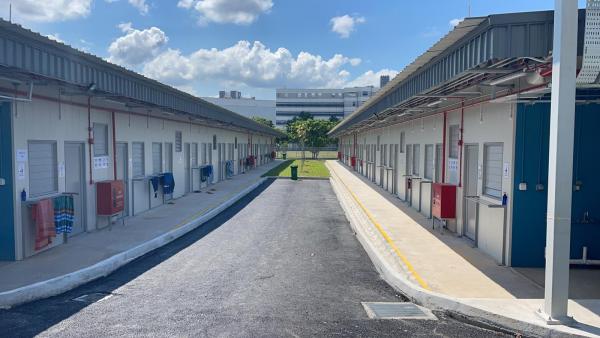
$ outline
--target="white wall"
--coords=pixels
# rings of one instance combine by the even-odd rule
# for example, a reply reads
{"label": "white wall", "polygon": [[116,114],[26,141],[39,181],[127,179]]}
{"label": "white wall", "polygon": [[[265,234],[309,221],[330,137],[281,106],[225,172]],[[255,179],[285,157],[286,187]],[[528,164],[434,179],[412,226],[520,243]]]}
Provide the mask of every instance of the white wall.
{"label": "white wall", "polygon": [[[511,117],[511,106],[507,104],[497,104],[485,103],[483,107],[483,118],[480,120],[480,105],[464,109],[464,127],[463,144],[479,144],[479,166],[483,167],[484,151],[484,144],[491,142],[503,142],[503,162],[509,166],[508,177],[502,177],[502,187],[508,197],[506,246],[506,257],[509,251],[511,203],[512,199],[512,174],[514,151],[514,121]],[[434,145],[434,158],[433,179],[435,179],[435,144],[443,144],[443,113],[387,127],[369,130],[358,134],[358,144],[376,144],[379,135],[381,144],[400,144],[400,132],[405,132],[405,145],[420,144],[420,171],[418,176],[422,178],[424,174],[425,162],[425,145],[430,144]],[[500,262],[502,261],[503,209],[490,209],[486,205],[481,205],[479,215],[478,245],[481,250]],[[431,184],[422,184],[423,191],[418,191],[420,179],[413,179],[413,195],[412,206],[418,209],[420,196],[422,214],[428,216],[430,212]],[[405,182],[406,168],[406,152],[404,148],[399,155],[397,173],[398,184],[397,196],[404,200],[406,196]],[[450,222],[449,227],[460,235],[464,234],[463,227],[463,187],[457,187],[457,218],[455,222]],[[449,145],[446,144],[446,182],[458,184],[458,171],[453,175],[448,165]],[[447,129],[451,125],[461,123],[461,111],[447,112]],[[501,204],[500,200],[487,197],[482,195],[482,176],[478,180],[478,194],[485,201],[496,204]],[[342,137],[342,143],[351,142],[352,137],[348,135]],[[379,168],[376,172],[376,183],[380,182]],[[380,151],[377,151],[377,163],[379,165]],[[464,170],[464,153],[461,166]],[[363,151],[362,157],[366,159],[366,151]],[[452,176],[457,178],[456,182],[452,182]],[[363,170],[366,174],[366,165]]]}
{"label": "white wall", "polygon": [[[87,98],[72,96],[62,96],[60,104],[54,101],[58,99],[58,88],[49,86],[35,89],[35,94],[46,96],[54,100],[48,100],[34,97],[33,101],[16,103],[13,111],[14,127],[14,149],[28,149],[28,141],[39,140],[57,141],[57,162],[60,167],[65,163],[64,147],[66,142],[72,141],[85,143],[85,170],[86,180],[84,225],[87,231],[93,231],[104,226],[107,220],[96,218],[95,184],[89,184],[89,159]],[[201,164],[201,143],[212,143],[213,134],[217,134],[217,143],[234,143],[236,136],[238,141],[238,147],[247,147],[249,137],[249,133],[222,129],[170,120],[174,117],[155,112],[156,116],[147,117],[142,111],[136,113],[116,112],[116,142],[127,142],[128,147],[129,191],[132,192],[132,142],[144,142],[145,160],[145,174],[152,174],[152,142],[161,142],[163,146],[163,172],[165,168],[165,142],[173,143],[173,172],[176,184],[173,198],[184,196],[184,143],[198,143],[198,160]],[[94,98],[91,103],[104,109],[91,109],[91,123],[103,123],[109,126],[109,168],[92,169],[93,182],[113,179],[113,159],[111,110],[127,110],[123,105],[113,104],[100,98]],[[17,259],[22,259],[31,249],[23,247],[24,239],[24,227],[28,227],[28,208],[23,206],[20,200],[21,191],[25,189],[29,195],[29,169],[27,160],[25,170],[25,178],[15,180],[15,226]],[[135,183],[135,212],[138,214],[148,209],[148,199],[150,188],[148,183]],[[253,134],[253,144],[272,144],[272,137]],[[182,131],[182,152],[175,152],[175,131]],[[65,177],[58,177],[58,192],[65,192]],[[158,198],[151,197],[153,207],[162,204],[162,196],[159,192]],[[217,165],[218,153],[211,146],[213,164]],[[129,193],[129,210],[131,215],[134,205]],[[233,159],[237,160],[238,151],[234,149]],[[57,237],[55,244],[62,244],[61,238]]]}

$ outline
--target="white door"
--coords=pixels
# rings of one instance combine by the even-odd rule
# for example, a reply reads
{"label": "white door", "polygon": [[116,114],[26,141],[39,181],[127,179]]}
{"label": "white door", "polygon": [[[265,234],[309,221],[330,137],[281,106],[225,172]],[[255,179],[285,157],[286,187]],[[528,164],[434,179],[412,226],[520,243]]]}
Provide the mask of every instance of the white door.
{"label": "white door", "polygon": [[117,149],[116,153],[117,163],[117,179],[118,179],[123,181],[124,189],[125,206],[124,209],[124,216],[129,216],[129,202],[128,193],[129,189],[128,160],[128,147],[127,143],[117,143]]}
{"label": "white door", "polygon": [[65,142],[65,192],[74,193],[73,197],[74,207],[74,219],[72,233],[68,234],[71,236],[81,233],[85,230],[84,215],[84,208],[83,204],[85,191],[85,170],[84,143],[73,143]]}
{"label": "white door", "polygon": [[[477,196],[478,192],[478,155],[479,149],[478,145],[465,145],[465,162],[464,185],[464,196]],[[475,241],[476,237],[477,216],[476,211],[477,206],[475,201],[465,199],[465,215],[463,225],[464,235]]]}
{"label": "white door", "polygon": [[187,195],[191,190],[191,179],[190,158],[190,143],[185,143],[184,146],[184,185],[185,191],[184,191]]}

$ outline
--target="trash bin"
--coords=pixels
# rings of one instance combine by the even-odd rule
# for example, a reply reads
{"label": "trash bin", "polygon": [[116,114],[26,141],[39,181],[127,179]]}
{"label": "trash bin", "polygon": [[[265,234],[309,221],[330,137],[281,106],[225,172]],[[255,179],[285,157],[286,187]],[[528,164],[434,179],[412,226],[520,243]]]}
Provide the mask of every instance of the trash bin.
{"label": "trash bin", "polygon": [[287,153],[283,152],[285,153],[282,153],[282,159],[285,160],[286,160],[287,156]]}
{"label": "trash bin", "polygon": [[289,168],[291,168],[291,179],[294,180],[298,180],[298,167],[297,165],[293,165]]}

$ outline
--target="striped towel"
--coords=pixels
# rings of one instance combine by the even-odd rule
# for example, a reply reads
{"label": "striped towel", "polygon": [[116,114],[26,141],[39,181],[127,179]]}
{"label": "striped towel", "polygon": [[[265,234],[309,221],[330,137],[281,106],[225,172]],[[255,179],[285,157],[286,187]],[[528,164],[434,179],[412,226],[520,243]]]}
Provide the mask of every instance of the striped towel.
{"label": "striped towel", "polygon": [[73,225],[74,219],[74,205],[73,196],[64,195],[54,198],[54,218],[56,233],[71,233]]}

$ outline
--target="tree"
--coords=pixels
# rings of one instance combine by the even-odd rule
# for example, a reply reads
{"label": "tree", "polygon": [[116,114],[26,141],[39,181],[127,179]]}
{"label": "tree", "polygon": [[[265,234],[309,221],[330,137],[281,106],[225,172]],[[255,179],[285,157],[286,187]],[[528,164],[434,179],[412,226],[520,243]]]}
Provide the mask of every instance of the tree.
{"label": "tree", "polygon": [[254,121],[267,126],[271,128],[275,128],[274,127],[273,121],[262,117],[256,116],[254,116],[250,119],[254,120]]}
{"label": "tree", "polygon": [[293,142],[299,143],[302,147],[309,147],[314,159],[318,158],[319,148],[336,141],[330,138],[329,138],[327,134],[339,121],[318,120],[312,119],[290,121],[287,126],[288,139]]}

